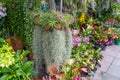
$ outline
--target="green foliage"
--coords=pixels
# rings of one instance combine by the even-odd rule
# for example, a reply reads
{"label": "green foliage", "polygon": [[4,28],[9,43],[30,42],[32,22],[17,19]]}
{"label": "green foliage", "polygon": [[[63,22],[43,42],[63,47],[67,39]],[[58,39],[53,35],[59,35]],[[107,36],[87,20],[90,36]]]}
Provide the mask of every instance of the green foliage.
{"label": "green foliage", "polygon": [[14,57],[14,53],[15,53],[12,48],[13,47],[11,47],[5,42],[3,38],[0,38],[0,44],[1,42],[0,47],[0,67],[5,68],[3,67],[8,67],[13,64],[15,60]]}
{"label": "green foliage", "polygon": [[24,21],[23,6],[23,1],[19,0],[15,1],[17,0],[6,0],[4,1],[3,1],[5,5],[7,8],[7,13],[8,15],[6,21],[6,25],[9,29],[12,36],[13,35],[17,37],[19,37],[23,36],[24,32]]}
{"label": "green foliage", "polygon": [[82,36],[86,37],[84,36],[88,37],[91,37],[90,33],[91,35],[92,32],[92,28],[94,27],[88,24],[86,29],[83,28],[83,31],[81,32]]}
{"label": "green foliage", "polygon": [[58,23],[59,25],[59,22],[57,16],[52,12],[41,12],[39,19],[40,25],[40,26],[44,27],[47,26],[51,26],[49,27],[54,28]]}
{"label": "green foliage", "polygon": [[112,5],[113,9],[120,10],[120,4],[119,3],[115,3]]}
{"label": "green foliage", "polygon": [[33,61],[23,61],[23,59],[29,52],[30,51],[26,51],[20,52],[22,51],[17,51],[17,53],[16,53],[12,50],[12,46],[11,48],[1,37],[0,39],[0,43],[4,43],[2,44],[0,44],[0,80],[32,80],[32,76],[36,73],[35,72],[33,68],[34,64]]}
{"label": "green foliage", "polygon": [[26,61],[28,62],[23,61],[24,55],[25,57],[27,53],[28,55],[28,51],[23,51],[22,54],[19,50],[14,56],[13,60],[14,59],[15,59],[14,62],[15,63],[11,63],[13,64],[8,67],[2,67],[4,68],[0,67],[0,80],[22,80],[20,79],[25,80],[32,80],[32,77],[35,73],[33,69],[33,64],[34,66],[33,61]]}
{"label": "green foliage", "polygon": [[[29,0],[26,0],[24,3],[24,9],[25,7],[24,16],[24,39],[23,37],[25,46],[27,49],[30,49],[32,45],[33,37],[32,38],[33,35],[34,25],[33,21],[34,17],[33,19],[33,14],[34,10],[30,10],[28,6],[28,4]],[[37,5],[35,6],[33,6],[37,8],[36,6],[39,6]]]}

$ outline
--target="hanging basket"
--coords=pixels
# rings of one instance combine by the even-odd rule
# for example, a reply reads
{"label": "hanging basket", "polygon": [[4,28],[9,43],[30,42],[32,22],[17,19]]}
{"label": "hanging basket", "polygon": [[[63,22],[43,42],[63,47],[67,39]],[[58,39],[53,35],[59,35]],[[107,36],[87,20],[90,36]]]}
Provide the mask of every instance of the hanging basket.
{"label": "hanging basket", "polygon": [[43,28],[47,31],[48,31],[52,28],[50,26],[46,26]]}

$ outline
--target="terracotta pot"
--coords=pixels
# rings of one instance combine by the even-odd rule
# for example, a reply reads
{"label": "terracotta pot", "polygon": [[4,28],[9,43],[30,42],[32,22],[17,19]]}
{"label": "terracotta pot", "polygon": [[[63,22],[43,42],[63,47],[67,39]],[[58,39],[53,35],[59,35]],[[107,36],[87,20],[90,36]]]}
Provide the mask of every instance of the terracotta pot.
{"label": "terracotta pot", "polygon": [[65,30],[65,27],[61,27],[61,30]]}
{"label": "terracotta pot", "polygon": [[18,50],[23,50],[23,42],[21,38],[17,39],[12,39],[12,46],[15,52]]}
{"label": "terracotta pot", "polygon": [[11,47],[12,45],[12,38],[9,38],[5,40]]}
{"label": "terracotta pot", "polygon": [[43,28],[47,31],[51,30],[50,29],[50,26],[46,26]]}
{"label": "terracotta pot", "polygon": [[54,28],[57,30],[61,30],[61,25],[59,25]]}
{"label": "terracotta pot", "polygon": [[39,25],[39,18],[37,17],[34,18],[34,23],[35,25]]}

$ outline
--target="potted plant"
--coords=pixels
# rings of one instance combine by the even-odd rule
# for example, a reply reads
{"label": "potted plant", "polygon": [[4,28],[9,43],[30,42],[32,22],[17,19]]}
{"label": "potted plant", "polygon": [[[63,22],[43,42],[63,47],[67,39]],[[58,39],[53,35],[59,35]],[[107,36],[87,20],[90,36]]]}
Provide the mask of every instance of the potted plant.
{"label": "potted plant", "polygon": [[120,34],[116,40],[116,44],[120,46]]}
{"label": "potted plant", "polygon": [[34,62],[32,61],[23,61],[24,57],[28,54],[29,51],[20,51],[14,52],[14,51],[11,46],[9,46],[7,42],[5,42],[3,38],[0,37],[0,80],[21,80],[19,79],[26,80],[31,80],[33,76],[35,73],[34,68],[33,70]]}
{"label": "potted plant", "polygon": [[63,30],[68,27],[72,19],[72,16],[68,14],[61,14],[58,12],[41,12],[41,15],[39,17],[39,25],[41,26],[47,31],[53,29],[51,30],[55,29],[59,30]]}
{"label": "potted plant", "polygon": [[40,16],[39,17],[39,25],[43,27],[46,31],[50,31],[48,30],[55,28],[56,24],[57,26],[58,20],[57,16],[54,16],[56,15],[52,12],[47,13],[49,12],[41,12]]}

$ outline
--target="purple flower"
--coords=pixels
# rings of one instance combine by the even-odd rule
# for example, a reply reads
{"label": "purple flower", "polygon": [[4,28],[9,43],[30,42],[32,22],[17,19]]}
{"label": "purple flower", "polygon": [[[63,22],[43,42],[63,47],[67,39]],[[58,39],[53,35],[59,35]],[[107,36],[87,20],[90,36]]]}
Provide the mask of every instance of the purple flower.
{"label": "purple flower", "polygon": [[75,23],[77,21],[75,17],[72,21],[72,23]]}
{"label": "purple flower", "polygon": [[63,18],[62,14],[61,16],[60,14],[59,19],[62,20]]}
{"label": "purple flower", "polygon": [[83,41],[87,43],[88,45],[90,41],[90,39],[86,37],[82,39],[84,40]]}
{"label": "purple flower", "polygon": [[77,37],[73,39],[73,43],[72,48],[75,46],[80,46],[81,42],[82,42],[82,38],[81,37]]}

